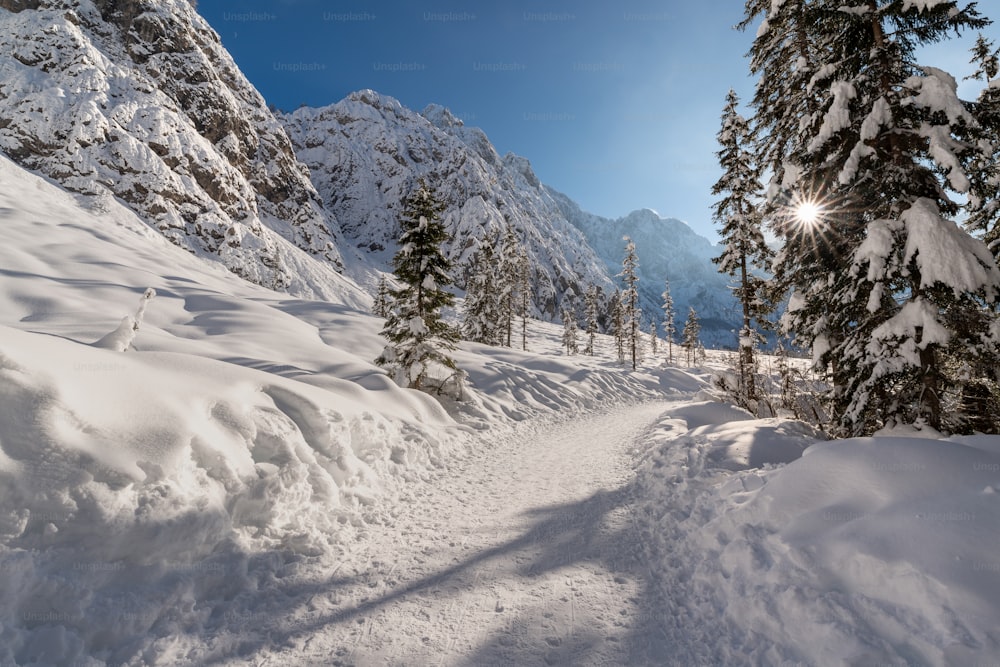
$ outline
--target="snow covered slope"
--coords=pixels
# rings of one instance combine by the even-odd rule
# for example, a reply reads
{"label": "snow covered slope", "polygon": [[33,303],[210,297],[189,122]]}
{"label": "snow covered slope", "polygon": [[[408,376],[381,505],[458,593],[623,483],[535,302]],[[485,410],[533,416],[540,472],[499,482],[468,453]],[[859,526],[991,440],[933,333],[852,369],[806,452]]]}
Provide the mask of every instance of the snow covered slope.
{"label": "snow covered slope", "polygon": [[286,260],[293,246],[336,266],[340,261],[337,219],[324,210],[307,174],[296,159],[286,133],[223,48],[218,37],[187,0],[81,0],[74,2],[0,0],[0,149],[22,165],[52,177],[71,190],[92,194],[113,193],[179,246],[202,255],[215,257],[236,273],[261,285],[285,288],[293,281],[293,269]]}
{"label": "snow covered slope", "polygon": [[[529,330],[531,352],[466,344],[455,355],[470,377],[469,401],[447,413],[429,396],[395,387],[370,361],[382,346],[377,319],[342,303],[296,299],[244,282],[219,265],[179,249],[114,200],[97,212],[80,205],[91,198],[65,192],[0,157],[0,585],[0,664],[412,664],[433,658],[445,665],[503,663],[682,665],[697,664],[993,664],[1000,656],[1000,504],[1000,440],[996,436],[943,439],[934,433],[894,432],[873,438],[815,444],[817,434],[798,421],[757,419],[733,406],[706,400],[707,371],[651,365],[634,373],[618,368],[606,336],[596,358],[559,355],[559,326],[535,321]],[[147,286],[157,291],[127,353],[93,345],[138,306]],[[338,301],[368,306],[353,284],[316,261],[301,268],[324,266]]]}

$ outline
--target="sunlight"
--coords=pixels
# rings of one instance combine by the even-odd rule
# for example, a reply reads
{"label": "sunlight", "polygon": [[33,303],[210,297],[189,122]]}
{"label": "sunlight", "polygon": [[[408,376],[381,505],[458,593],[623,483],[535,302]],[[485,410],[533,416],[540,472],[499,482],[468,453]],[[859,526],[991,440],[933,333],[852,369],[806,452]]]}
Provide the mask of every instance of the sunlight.
{"label": "sunlight", "polygon": [[806,200],[799,203],[795,208],[794,215],[799,224],[805,227],[812,228],[818,225],[822,217],[823,212],[821,206],[814,201]]}

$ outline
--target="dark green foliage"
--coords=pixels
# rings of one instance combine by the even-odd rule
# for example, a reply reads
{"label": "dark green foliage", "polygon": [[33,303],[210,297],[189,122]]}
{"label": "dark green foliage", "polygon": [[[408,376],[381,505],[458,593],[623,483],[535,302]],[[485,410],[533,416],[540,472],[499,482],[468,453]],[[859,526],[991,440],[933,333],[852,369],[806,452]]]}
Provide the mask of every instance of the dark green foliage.
{"label": "dark green foliage", "polygon": [[376,362],[390,370],[399,384],[416,389],[441,389],[460,374],[455,363],[447,353],[455,348],[458,337],[457,330],[442,319],[441,310],[454,304],[454,295],[445,289],[452,281],[450,275],[451,266],[441,249],[450,237],[439,218],[444,207],[421,180],[417,189],[405,200],[400,221],[401,230],[400,247],[393,259],[394,274],[403,287],[392,291],[392,307],[381,334],[390,342]]}

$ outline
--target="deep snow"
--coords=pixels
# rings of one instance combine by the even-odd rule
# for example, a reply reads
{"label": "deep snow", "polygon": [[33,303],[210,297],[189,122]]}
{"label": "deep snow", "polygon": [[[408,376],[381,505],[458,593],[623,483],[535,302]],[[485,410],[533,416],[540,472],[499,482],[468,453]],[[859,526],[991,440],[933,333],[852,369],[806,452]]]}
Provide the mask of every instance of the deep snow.
{"label": "deep snow", "polygon": [[[370,361],[382,350],[379,326],[352,285],[323,287],[341,302],[300,300],[244,283],[221,267],[176,248],[113,201],[76,198],[0,159],[0,602],[0,665],[347,664],[851,664],[979,665],[1000,663],[1000,437],[949,438],[910,429],[858,440],[818,442],[819,434],[797,421],[758,418],[712,398],[708,381],[726,357],[711,355],[708,369],[674,368],[656,361],[633,373],[617,368],[607,339],[598,358],[561,356],[558,326],[531,322],[528,352],[464,344],[455,358],[469,373],[468,401],[449,405],[393,385]],[[118,329],[123,317],[134,316],[147,287],[154,289],[137,332]],[[115,345],[96,344],[113,330]]]}

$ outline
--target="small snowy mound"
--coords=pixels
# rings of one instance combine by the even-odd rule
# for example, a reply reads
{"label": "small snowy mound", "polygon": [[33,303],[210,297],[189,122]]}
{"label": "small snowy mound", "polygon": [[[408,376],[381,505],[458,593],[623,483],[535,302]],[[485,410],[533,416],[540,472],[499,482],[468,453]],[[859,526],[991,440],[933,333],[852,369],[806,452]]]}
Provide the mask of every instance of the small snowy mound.
{"label": "small snowy mound", "polygon": [[[671,417],[662,421],[658,448],[650,455],[639,477],[646,501],[640,510],[657,542],[651,557],[668,601],[666,632],[688,648],[679,661],[690,664],[911,664],[956,665],[988,664],[1000,655],[1000,437],[985,436],[938,440],[921,437],[880,437],[812,444],[797,458],[795,449],[809,444],[807,428],[794,422],[744,421],[687,429],[682,420]],[[779,467],[762,464],[785,456],[795,459]]]}

